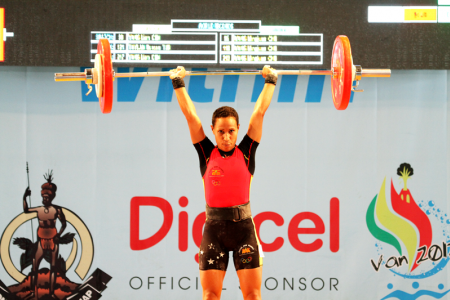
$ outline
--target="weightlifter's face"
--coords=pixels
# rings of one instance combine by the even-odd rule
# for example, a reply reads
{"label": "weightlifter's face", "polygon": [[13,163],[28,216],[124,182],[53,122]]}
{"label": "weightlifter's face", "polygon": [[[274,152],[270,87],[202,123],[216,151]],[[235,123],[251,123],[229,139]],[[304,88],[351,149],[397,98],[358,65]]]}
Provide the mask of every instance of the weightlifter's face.
{"label": "weightlifter's face", "polygon": [[234,117],[228,117],[224,118],[217,118],[215,124],[214,128],[211,124],[211,128],[215,137],[216,143],[219,149],[227,152],[232,150],[235,146],[240,125],[239,125]]}

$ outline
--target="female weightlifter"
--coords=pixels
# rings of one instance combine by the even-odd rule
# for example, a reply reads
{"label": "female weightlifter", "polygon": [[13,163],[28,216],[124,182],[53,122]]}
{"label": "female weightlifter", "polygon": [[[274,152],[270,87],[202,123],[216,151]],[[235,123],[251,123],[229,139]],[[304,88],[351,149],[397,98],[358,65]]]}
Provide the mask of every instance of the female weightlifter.
{"label": "female weightlifter", "polygon": [[203,236],[199,252],[199,258],[200,278],[203,289],[203,299],[220,299],[223,281],[229,260],[229,251],[233,251],[234,264],[239,278],[241,291],[245,300],[261,299],[261,289],[263,254],[256,232],[251,214],[249,199],[250,186],[255,167],[255,153],[261,139],[264,115],[271,102],[277,80],[277,74],[275,70],[266,66],[263,70],[262,74],[265,79],[265,85],[255,105],[246,136],[236,148],[236,142],[240,126],[238,114],[233,108],[225,106],[219,108],[213,113],[211,128],[216,140],[217,147],[206,137],[200,120],[196,113],[195,107],[184,86],[185,69],[181,67],[171,71],[170,77],[181,109],[188,123],[191,139],[198,154],[200,162],[200,168],[204,184],[206,200],[206,219]]}

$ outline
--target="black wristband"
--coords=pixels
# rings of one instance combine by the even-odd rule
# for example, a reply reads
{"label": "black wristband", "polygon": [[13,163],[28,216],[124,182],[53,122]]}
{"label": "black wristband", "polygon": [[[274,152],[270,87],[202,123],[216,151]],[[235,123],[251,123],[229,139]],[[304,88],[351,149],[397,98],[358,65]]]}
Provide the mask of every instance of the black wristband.
{"label": "black wristband", "polygon": [[176,89],[183,87],[185,87],[185,85],[184,80],[180,77],[176,77],[172,79],[173,88]]}
{"label": "black wristband", "polygon": [[276,85],[277,81],[277,76],[273,74],[267,74],[265,78],[265,83],[269,83],[275,85]]}

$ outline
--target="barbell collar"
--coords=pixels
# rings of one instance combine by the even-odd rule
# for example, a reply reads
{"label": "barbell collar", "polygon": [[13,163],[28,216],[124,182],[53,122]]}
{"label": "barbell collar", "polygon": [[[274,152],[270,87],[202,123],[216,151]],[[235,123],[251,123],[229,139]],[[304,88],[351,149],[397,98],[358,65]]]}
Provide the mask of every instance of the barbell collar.
{"label": "barbell collar", "polygon": [[85,80],[86,84],[90,84],[95,83],[97,82],[93,82],[93,73],[94,69],[85,69]]}
{"label": "barbell collar", "polygon": [[358,81],[361,80],[362,76],[362,69],[360,65],[354,65],[355,69],[355,75],[354,80]]}
{"label": "barbell collar", "polygon": [[86,77],[86,73],[84,72],[77,72],[73,73],[55,73],[55,74],[54,78],[56,82],[65,81],[85,81]]}
{"label": "barbell collar", "polygon": [[391,75],[391,70],[389,69],[362,69],[361,74],[362,77],[390,77]]}

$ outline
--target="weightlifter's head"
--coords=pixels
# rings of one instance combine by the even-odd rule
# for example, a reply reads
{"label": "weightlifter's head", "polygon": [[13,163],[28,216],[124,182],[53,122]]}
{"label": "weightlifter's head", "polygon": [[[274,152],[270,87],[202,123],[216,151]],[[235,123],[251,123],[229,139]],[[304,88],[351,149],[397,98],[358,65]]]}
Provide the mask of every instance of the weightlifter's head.
{"label": "weightlifter's head", "polygon": [[224,106],[217,109],[213,114],[212,119],[212,123],[211,128],[215,137],[218,148],[223,151],[231,151],[235,146],[240,125],[239,122],[239,118],[238,114],[234,108],[228,106]]}

